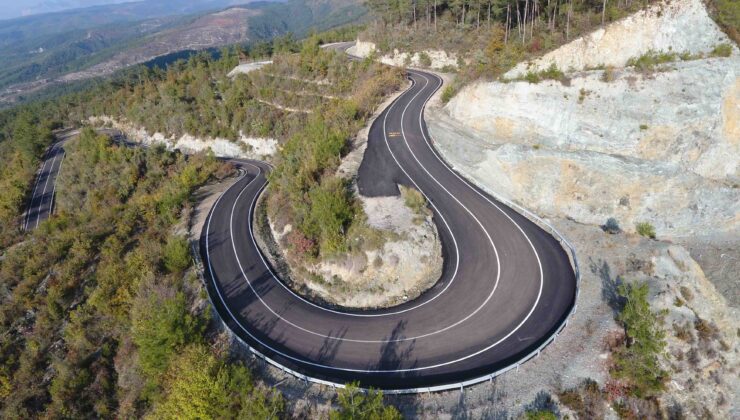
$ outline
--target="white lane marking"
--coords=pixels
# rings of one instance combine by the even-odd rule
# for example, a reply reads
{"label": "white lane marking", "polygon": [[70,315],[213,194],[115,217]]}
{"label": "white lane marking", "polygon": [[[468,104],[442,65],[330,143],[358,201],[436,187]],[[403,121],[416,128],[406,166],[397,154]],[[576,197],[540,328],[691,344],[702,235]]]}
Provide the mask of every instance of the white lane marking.
{"label": "white lane marking", "polygon": [[[451,361],[429,366],[413,368],[388,370],[369,370],[345,368],[323,365],[288,355],[273,348],[267,345],[252,335],[230,311],[219,291],[219,295],[227,308],[230,314],[239,327],[253,339],[265,347],[271,350],[275,353],[292,360],[305,364],[329,369],[356,372],[368,372],[381,373],[402,372],[422,370],[430,369],[456,363],[476,356],[498,345],[512,335],[527,320],[522,321],[514,330],[496,342],[483,349],[463,357]],[[333,339],[335,337],[332,337],[316,333],[306,330],[290,322],[274,312],[262,299],[252,286],[251,283],[244,272],[236,252],[235,244],[233,238],[233,216],[236,204],[239,200],[241,196],[248,186],[245,186],[237,197],[232,207],[230,218],[230,226],[232,246],[239,266],[245,279],[252,290],[264,306],[280,319],[289,324],[297,328],[309,333]],[[254,204],[258,195],[256,193],[250,205],[249,216],[249,225],[251,230],[251,222]],[[207,255],[209,266],[212,275],[212,271],[208,248],[207,249]],[[206,238],[206,246],[208,247],[208,238],[209,232],[207,229]],[[360,341],[358,340],[340,339],[343,341]],[[384,340],[380,342],[391,342],[396,340]],[[528,315],[527,318],[532,314],[533,308]],[[265,189],[266,183],[260,188]],[[422,92],[421,91],[414,96],[415,97]],[[458,203],[460,202],[453,196]],[[258,168],[261,174],[261,168]],[[210,226],[210,217],[209,219],[209,228]],[[403,122],[403,115],[402,117],[402,124]],[[256,166],[249,163],[252,166]]]}
{"label": "white lane marking", "polygon": [[[416,336],[392,340],[363,340],[342,338],[330,336],[307,329],[296,324],[278,314],[267,304],[252,286],[243,269],[237,253],[232,230],[231,235],[232,248],[243,276],[252,290],[263,305],[275,316],[286,323],[300,330],[313,335],[338,341],[343,341],[363,343],[383,343],[408,341],[423,338],[443,332],[455,327],[470,318],[483,308],[493,295],[497,286],[500,275],[500,262],[495,246],[488,233],[477,218],[467,208],[463,206],[478,223],[486,234],[497,258],[497,278],[493,289],[486,301],[473,312],[461,320],[445,327],[432,332]],[[441,213],[431,200],[427,196],[427,199],[443,220],[452,237],[456,252],[456,264],[452,279],[442,291],[432,299],[414,307],[400,312],[411,310],[430,302],[447,290],[457,276],[459,265],[459,250],[454,234]],[[297,295],[279,280],[264,259],[260,251],[257,252],[263,263],[275,281],[279,283],[294,296],[314,307],[336,313],[341,314],[345,313],[326,309],[309,302]],[[252,228],[252,217],[254,204],[259,194],[258,192],[253,198],[249,211],[250,219],[248,224],[254,247],[258,250]],[[385,141],[389,151],[399,167],[421,192],[421,189],[404,169],[391,150],[386,137]],[[232,207],[231,219],[233,223],[233,215],[235,207],[246,187],[244,188],[237,197]],[[383,123],[383,131],[385,136],[387,116],[394,105],[391,105],[385,115]],[[254,167],[261,173],[261,168],[246,161],[245,163]],[[410,103],[422,92],[423,88],[411,98]],[[412,86],[408,89],[409,93],[415,84],[412,78]],[[461,206],[463,205],[453,196]]]}
{"label": "white lane marking", "polygon": [[[303,302],[320,310],[336,314],[357,317],[378,317],[395,315],[414,310],[434,300],[448,290],[455,278],[459,264],[459,253],[456,240],[445,218],[438,212],[448,230],[453,238],[456,252],[456,267],[453,276],[444,289],[432,298],[415,306],[403,310],[376,314],[369,314],[345,312],[331,309],[320,306],[312,302],[297,294],[282,282],[277,277],[265,260],[261,252],[257,252],[263,263],[270,273],[273,278],[287,291],[295,297]],[[412,79],[412,85],[402,94],[394,100],[388,108],[384,116],[384,131],[385,129],[385,120],[390,110],[395,104],[399,100],[408,94],[415,85]],[[249,226],[254,245],[258,250],[254,237],[251,222]],[[259,167],[247,161],[242,162],[259,170]],[[321,335],[323,338],[328,336]],[[429,200],[433,206],[435,205]]]}
{"label": "white lane marking", "polygon": [[49,217],[50,217],[53,211],[55,200],[55,193],[57,182],[59,178],[59,177],[66,153],[63,153],[62,158],[60,162],[59,167],[57,171],[57,175],[55,178],[53,187],[52,194],[51,202],[49,212]]}
{"label": "white lane marking", "polygon": [[[428,84],[428,80],[426,79],[426,83],[412,99],[407,104],[404,108],[401,115],[401,134],[408,149],[421,168],[425,171],[429,178],[433,180],[471,216],[485,234],[494,252],[497,264],[497,270],[496,277],[493,288],[483,303],[467,316],[453,324],[440,331],[443,331],[452,328],[464,322],[472,317],[485,307],[492,298],[498,286],[500,280],[501,266],[500,258],[493,240],[487,230],[473,212],[469,209],[433,176],[421,163],[411,149],[406,138],[403,123],[406,111],[410,105],[418,95],[422,93]],[[384,136],[387,147],[393,158],[402,170],[422,194],[426,195],[409,174],[403,168],[399,162],[391,149],[387,138],[384,123]],[[428,201],[434,206],[433,202],[427,198]]]}
{"label": "white lane marking", "polygon": [[[427,103],[431,99],[431,95],[424,103],[422,107],[422,111],[419,116],[419,123],[426,145],[433,153],[437,159],[444,167],[461,181],[468,187],[497,209],[515,225],[526,239],[534,253],[537,260],[540,273],[540,282],[538,294],[534,304],[524,319],[505,337],[502,340],[507,338],[517,331],[529,318],[536,308],[540,300],[542,294],[544,279],[542,264],[536,249],[528,236],[517,222],[512,218],[495,203],[475,188],[467,181],[462,178],[445,163],[430,144],[430,140],[424,133],[422,122],[423,116]],[[435,92],[443,85],[442,80],[438,76],[434,75],[440,81],[439,85],[435,88]],[[423,72],[417,72],[423,77],[429,82]]]}
{"label": "white lane marking", "polygon": [[[50,176],[53,170],[55,164],[58,157],[58,153],[54,158],[50,167],[49,172],[47,175],[43,191],[41,195],[42,199],[46,193]],[[36,222],[35,227],[37,228],[40,221],[42,200],[39,203],[39,210],[36,215]],[[56,144],[53,149],[56,148]]]}
{"label": "white lane marking", "polygon": [[33,208],[33,203],[36,197],[36,192],[41,176],[44,172],[45,169],[48,162],[47,158],[51,149],[55,146],[51,145],[53,146],[45,152],[44,157],[44,163],[41,169],[36,178],[36,180],[27,212],[26,214],[26,218],[24,226],[24,230],[28,230],[29,221],[30,213]]}
{"label": "white lane marking", "polygon": [[[220,291],[213,275],[213,271],[210,256],[209,240],[211,219],[222,197],[232,188],[237,185],[238,181],[222,194],[214,205],[209,216],[206,231],[206,256],[212,281],[217,292],[228,313],[238,326],[253,340],[274,353],[283,357],[302,364],[332,370],[362,373],[393,373],[426,370],[431,369],[456,363],[476,356],[484,352],[493,347],[505,339],[505,338],[484,349],[460,358],[451,361],[428,366],[413,368],[385,370],[373,370],[346,368],[324,365],[312,362],[289,355],[279,350],[273,348],[261,341],[245,328],[236,316],[234,316]],[[257,178],[257,176],[243,188],[242,192]],[[255,203],[253,199],[252,205]],[[266,184],[261,187],[264,188]]]}

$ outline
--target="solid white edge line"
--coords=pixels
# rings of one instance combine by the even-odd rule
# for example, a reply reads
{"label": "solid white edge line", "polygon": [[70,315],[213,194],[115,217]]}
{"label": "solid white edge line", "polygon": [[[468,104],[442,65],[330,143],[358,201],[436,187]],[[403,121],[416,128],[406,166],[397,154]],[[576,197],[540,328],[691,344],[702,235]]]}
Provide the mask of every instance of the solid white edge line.
{"label": "solid white edge line", "polygon": [[[433,365],[413,368],[385,370],[380,369],[374,370],[346,368],[324,365],[312,362],[286,354],[265,344],[250,333],[233,314],[229,308],[214,281],[214,285],[225,307],[237,325],[254,340],[264,347],[269,349],[275,353],[294,361],[303,364],[333,370],[363,373],[393,373],[426,370],[449,365],[474,357],[487,351],[504,341],[520,328],[533,311],[534,307],[525,319],[515,329],[505,336],[487,347],[463,357],[450,361]],[[233,239],[233,216],[236,204],[243,193],[254,179],[242,189],[232,205],[232,209],[230,217],[230,228],[232,243],[232,248],[243,276],[252,290],[265,307],[276,316],[291,325],[306,332],[326,337],[326,336],[311,332],[295,325],[275,313],[262,299],[252,286],[251,283],[244,272],[240,261],[238,257]],[[213,213],[212,211],[207,228],[206,239],[207,257],[212,279],[213,282],[213,273],[210,258],[208,243],[210,224],[210,219]],[[249,225],[251,228],[251,217],[254,204],[260,192],[257,193],[250,204],[249,217]],[[260,173],[254,178],[256,179],[261,173],[261,168],[257,167]],[[267,183],[265,183],[260,190],[264,189]],[[403,129],[403,115],[401,123]],[[219,202],[214,205],[214,210]],[[421,93],[422,89],[414,97]],[[252,167],[257,165],[250,164]]]}
{"label": "solid white edge line", "polygon": [[[385,390],[384,392],[388,394],[399,394],[442,391],[447,390],[456,389],[480,383],[491,379],[511,370],[534,357],[545,347],[556,339],[555,338],[563,329],[567,325],[568,319],[575,311],[575,304],[564,322],[557,328],[555,332],[536,349],[524,356],[515,363],[486,375],[474,378],[469,380],[436,386]],[[319,379],[300,373],[288,368],[264,355],[245,342],[237,335],[237,339],[248,347],[249,350],[256,355],[261,357],[269,363],[285,372],[290,373],[299,378],[318,384],[329,385],[340,388],[345,388],[344,384]],[[551,226],[523,208],[512,203],[523,211],[530,213],[532,216],[543,223],[556,233],[561,240],[568,246],[571,251],[575,267],[577,284],[576,285],[576,296],[578,296],[578,283],[580,278],[578,272],[578,264],[575,255],[574,248]],[[244,328],[233,316],[229,310],[229,312],[242,330]],[[213,208],[209,217],[208,226],[210,226],[210,218],[213,212]],[[215,208],[224,192],[214,206]],[[208,248],[206,242],[206,252],[208,255]],[[269,166],[272,166],[269,163],[263,162]],[[209,271],[211,269],[209,260]],[[244,331],[250,335],[248,331]],[[265,184],[262,189],[267,185]]]}
{"label": "solid white edge line", "polygon": [[[413,337],[391,340],[365,340],[349,339],[330,336],[324,334],[309,330],[294,323],[278,314],[268,305],[251,285],[251,283],[244,272],[236,250],[236,246],[234,242],[232,229],[231,241],[234,253],[243,276],[252,290],[266,309],[267,309],[275,316],[286,323],[304,332],[324,338],[340,341],[363,343],[383,343],[409,341],[434,335],[445,331],[459,324],[461,321],[436,331]],[[297,295],[283,284],[276,276],[265,260],[256,243],[254,236],[252,225],[252,220],[254,205],[259,195],[259,192],[253,198],[249,211],[250,220],[248,225],[253,244],[265,267],[270,273],[273,279],[280,284],[293,295],[312,306],[330,312],[342,315],[355,315],[323,308]],[[459,251],[457,248],[457,242],[452,231],[444,218],[438,210],[438,211],[453,238],[456,250],[456,264],[454,273],[452,278],[445,288],[433,298],[419,305],[402,311],[398,311],[390,314],[404,313],[430,302],[446,291],[450,286],[456,277],[459,265]],[[232,206],[231,217],[233,221],[233,214],[236,205],[245,190],[242,190]],[[256,168],[261,174],[261,169],[253,164],[247,162],[245,163]],[[383,129],[385,132],[385,117],[384,119]],[[378,314],[374,316],[383,316],[388,314]],[[408,91],[414,86],[413,82]],[[391,107],[387,108],[390,112]]]}
{"label": "solid white edge line", "polygon": [[[43,191],[41,195],[42,198],[46,193],[47,188],[48,186],[49,176],[51,175],[51,171],[53,171],[54,165],[55,164],[58,157],[58,155],[57,154],[54,158],[50,167],[50,171],[46,178]],[[36,222],[35,227],[37,228],[39,224],[40,220],[41,212],[39,211],[36,215]],[[39,209],[42,203],[40,201],[39,205]],[[56,144],[52,149],[56,148]]]}
{"label": "solid white edge line", "polygon": [[36,192],[41,176],[45,169],[48,162],[47,158],[50,151],[54,146],[53,144],[50,148],[45,151],[43,159],[44,159],[44,163],[41,169],[37,174],[35,183],[31,198],[26,214],[25,222],[24,226],[24,230],[28,230],[29,221],[30,213],[33,208],[33,203],[36,197]]}
{"label": "solid white edge line", "polygon": [[57,171],[57,175],[55,178],[53,187],[52,194],[51,202],[49,212],[49,216],[50,218],[53,212],[55,200],[55,194],[57,182],[61,173],[61,169],[63,164],[66,153],[63,153],[62,158],[60,162],[59,167]]}
{"label": "solid white edge line", "polygon": [[[474,188],[453,171],[449,167],[445,162],[440,159],[433,147],[429,144],[429,140],[424,133],[422,122],[422,118],[428,101],[434,95],[431,95],[425,102],[419,116],[419,125],[426,144],[441,164],[461,181],[469,188],[475,192],[498,210],[511,221],[513,225],[517,227],[529,244],[537,260],[540,273],[540,283],[537,297],[534,304],[527,315],[515,329],[510,332],[504,339],[507,338],[517,331],[529,318],[537,307],[541,297],[544,281],[544,275],[541,261],[536,249],[528,236],[524,231],[519,224],[515,221],[497,205]],[[426,169],[421,163],[411,149],[406,141],[407,146],[419,164],[431,178],[441,186],[441,185]],[[423,72],[417,72],[428,82],[429,82]],[[434,91],[436,92],[442,84],[442,82]]]}
{"label": "solid white edge line", "polygon": [[[448,290],[448,289],[456,277],[459,264],[459,252],[457,248],[457,242],[444,216],[440,215],[448,231],[451,235],[455,244],[456,256],[456,269],[450,281],[445,288],[432,298],[415,306],[398,311],[380,313],[378,314],[368,314],[348,312],[341,311],[323,307],[308,300],[296,293],[281,281],[277,277],[265,260],[261,252],[258,253],[264,264],[274,279],[287,291],[295,297],[303,302],[320,310],[346,316],[371,318],[372,317],[379,317],[395,315],[414,310],[434,300]],[[401,98],[409,93],[414,86],[414,83],[412,79],[412,85],[389,105],[384,114],[384,125],[383,130],[385,130],[385,120],[390,110]],[[255,246],[258,250],[253,234],[251,222],[250,225],[250,230]],[[251,163],[245,162],[247,164],[259,169],[258,167]],[[435,205],[429,200],[433,206]],[[314,334],[319,333],[310,332]]]}

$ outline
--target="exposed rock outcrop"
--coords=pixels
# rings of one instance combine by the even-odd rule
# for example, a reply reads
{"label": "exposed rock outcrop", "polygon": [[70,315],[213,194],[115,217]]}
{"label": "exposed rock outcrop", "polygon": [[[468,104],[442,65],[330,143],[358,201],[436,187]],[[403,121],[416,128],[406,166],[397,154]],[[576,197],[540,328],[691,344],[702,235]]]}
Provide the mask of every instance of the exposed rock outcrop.
{"label": "exposed rock outcrop", "polygon": [[[455,54],[440,50],[425,50],[421,52],[407,53],[409,52],[401,52],[396,48],[392,54],[384,54],[377,59],[384,64],[401,67],[407,66],[416,67],[425,67],[436,70],[442,70],[448,68],[458,69],[458,60]],[[367,57],[376,52],[376,45],[371,42],[357,40],[354,46],[349,48],[347,52],[351,55],[359,57]],[[425,64],[424,54],[428,57],[429,61]]]}
{"label": "exposed rock outcrop", "polygon": [[662,51],[687,52],[692,54],[703,53],[711,50],[718,44],[731,42],[710,18],[701,0],[674,0],[659,3],[573,41],[531,62],[522,62],[504,76],[514,78],[527,72],[544,70],[552,64],[563,70],[575,71],[602,66],[622,67],[632,58],[651,51]]}
{"label": "exposed rock outcrop", "polygon": [[[660,361],[671,377],[660,400],[663,410],[699,418],[710,414],[730,419],[740,387],[736,372],[740,365],[737,346],[738,313],[725,299],[684,247],[634,236],[636,222],[648,221],[655,226],[659,237],[692,245],[700,235],[705,252],[712,253],[705,243],[715,238],[725,247],[734,242],[730,255],[703,256],[706,262],[726,257],[737,261],[740,229],[740,130],[740,58],[734,45],[730,57],[675,62],[650,72],[631,68],[570,72],[563,81],[527,82],[478,82],[464,88],[444,107],[438,96],[429,103],[426,118],[435,145],[449,163],[479,186],[518,203],[549,219],[576,248],[583,274],[578,311],[559,339],[538,359],[528,363],[518,377],[504,375],[500,381],[506,392],[524,399],[542,390],[553,394],[591,378],[604,387],[608,378],[609,354],[603,347],[609,333],[619,334],[620,329],[614,322],[614,313],[606,310],[620,281],[647,281],[650,287],[650,306],[662,315],[668,351]],[[642,12],[565,46],[536,61],[536,69],[547,68],[554,60],[561,69],[590,67],[602,64],[620,65],[650,49],[707,53],[718,42],[727,42],[697,0],[679,0],[667,4],[661,14]],[[608,235],[596,227],[615,216],[627,234]],[[731,270],[713,270],[725,282],[738,283]],[[612,62],[604,59],[613,54],[607,40],[620,47]],[[631,30],[629,25],[647,25],[647,31]]]}
{"label": "exposed rock outcrop", "polygon": [[[535,84],[524,82],[478,82],[466,87],[443,108],[431,107],[428,120],[431,132],[441,150],[451,162],[479,182],[544,216],[569,218],[586,224],[602,224],[610,217],[615,217],[626,231],[634,231],[637,222],[648,222],[655,226],[659,237],[684,238],[700,235],[731,234],[740,231],[740,174],[740,56],[735,52],[730,57],[701,59],[671,63],[653,72],[641,72],[632,68],[571,73],[565,82],[547,81]],[[673,45],[685,45],[695,32],[674,33]],[[549,55],[567,57],[573,47],[585,41],[576,40]],[[652,38],[641,40],[631,35],[626,42],[650,44]],[[703,27],[717,27],[704,13]],[[633,56],[640,51],[625,48],[626,54]],[[608,32],[623,21],[606,27]]]}
{"label": "exposed rock outcrop", "polygon": [[273,155],[277,152],[278,143],[277,139],[248,137],[242,134],[234,141],[222,138],[198,138],[189,134],[185,134],[178,138],[171,136],[167,137],[159,132],[151,134],[143,128],[134,126],[133,124],[106,116],[90,117],[90,123],[97,125],[106,125],[119,130],[125,134],[129,140],[147,145],[162,144],[171,149],[179,150],[185,153],[194,153],[210,149],[216,156],[232,158],[245,158],[262,159]]}

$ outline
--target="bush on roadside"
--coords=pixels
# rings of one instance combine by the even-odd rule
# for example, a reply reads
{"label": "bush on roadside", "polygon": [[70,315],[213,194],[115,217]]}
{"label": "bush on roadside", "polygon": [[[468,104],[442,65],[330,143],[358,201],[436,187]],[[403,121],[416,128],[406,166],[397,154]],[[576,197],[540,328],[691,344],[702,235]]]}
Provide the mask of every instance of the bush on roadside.
{"label": "bush on roadside", "polygon": [[442,93],[441,99],[443,103],[447,103],[451,100],[455,93],[455,88],[451,85],[446,85]]}
{"label": "bush on roadside", "polygon": [[388,420],[399,420],[403,418],[395,407],[384,405],[382,392],[371,389],[367,391],[360,390],[357,383],[351,383],[339,391],[337,397],[339,409],[331,412],[328,417],[332,420],[373,420],[377,419]]}
{"label": "bush on roadside", "polygon": [[640,222],[636,224],[636,230],[639,235],[652,239],[656,239],[656,234],[654,226],[648,222]]}
{"label": "bush on roadside", "polygon": [[432,63],[432,61],[429,55],[424,51],[422,51],[422,52],[418,54],[420,66],[427,68],[431,67]]}
{"label": "bush on roadside", "polygon": [[401,195],[404,200],[405,205],[412,210],[415,214],[420,215],[424,215],[428,212],[426,199],[423,194],[414,188],[410,187],[400,186]]}
{"label": "bush on roadside", "polygon": [[171,273],[177,273],[183,271],[189,267],[191,262],[191,257],[188,242],[184,237],[178,236],[172,236],[167,242],[164,248],[163,263],[167,271]]}

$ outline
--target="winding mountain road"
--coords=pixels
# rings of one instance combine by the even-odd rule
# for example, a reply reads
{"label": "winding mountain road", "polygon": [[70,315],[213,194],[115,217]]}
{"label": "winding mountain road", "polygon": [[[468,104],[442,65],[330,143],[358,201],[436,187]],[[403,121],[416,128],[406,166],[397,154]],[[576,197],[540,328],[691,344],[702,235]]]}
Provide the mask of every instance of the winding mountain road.
{"label": "winding mountain road", "polygon": [[44,156],[42,165],[36,177],[30,201],[23,219],[23,230],[29,230],[34,229],[51,215],[53,209],[56,181],[63,162],[65,152],[63,148],[66,138],[53,144],[49,147]]}
{"label": "winding mountain road", "polygon": [[[560,329],[575,305],[576,277],[567,254],[556,239],[528,219],[499,202],[455,173],[437,154],[424,122],[424,110],[427,102],[443,83],[435,74],[410,69],[411,86],[380,114],[370,129],[367,149],[359,171],[358,186],[363,196],[399,195],[398,184],[413,186],[427,196],[441,238],[444,258],[443,273],[435,285],[415,300],[384,310],[345,311],[319,306],[292,292],[273,272],[257,245],[252,230],[255,202],[267,186],[266,173],[271,169],[265,162],[236,160],[243,175],[214,203],[201,234],[200,248],[209,294],[221,318],[236,335],[274,363],[316,380],[337,383],[358,381],[364,386],[406,391],[476,380],[525,360]],[[65,138],[49,147],[36,180],[22,227],[29,231],[52,214],[56,180],[64,159]],[[336,43],[330,47],[344,50],[352,43]]]}
{"label": "winding mountain road", "polygon": [[337,383],[360,381],[361,385],[390,390],[402,390],[451,384],[481,377],[521,361],[560,328],[575,305],[576,277],[567,254],[556,239],[528,219],[500,203],[456,174],[436,153],[424,122],[424,108],[429,98],[443,85],[440,77],[423,71],[408,71],[412,85],[382,112],[370,128],[368,146],[359,174],[358,184],[361,194],[372,196],[399,194],[398,183],[416,187],[428,198],[440,234],[445,258],[442,276],[436,285],[416,299],[388,309],[367,311],[343,311],[319,306],[292,292],[273,272],[256,244],[252,229],[255,202],[267,185],[268,164],[257,161],[238,161],[244,175],[220,196],[211,210],[201,235],[200,250],[211,298],[223,320],[236,335],[273,362],[316,379]]}

